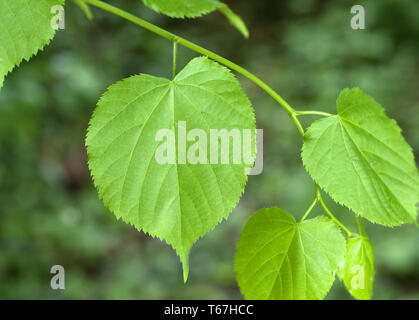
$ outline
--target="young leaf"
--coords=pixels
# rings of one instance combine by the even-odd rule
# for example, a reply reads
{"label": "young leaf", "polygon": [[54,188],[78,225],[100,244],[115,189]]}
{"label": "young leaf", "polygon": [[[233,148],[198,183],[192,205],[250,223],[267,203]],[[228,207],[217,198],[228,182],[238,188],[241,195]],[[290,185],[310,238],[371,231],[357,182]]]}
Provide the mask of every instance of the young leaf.
{"label": "young leaf", "polygon": [[[193,243],[227,217],[240,198],[247,180],[244,170],[252,165],[242,162],[233,165],[233,150],[230,142],[229,164],[193,164],[186,160],[186,152],[195,142],[190,140],[191,129],[201,128],[210,143],[210,129],[240,130],[249,129],[254,143],[255,119],[251,104],[236,79],[228,69],[202,56],[191,61],[173,80],[145,75],[134,76],[111,86],[100,100],[91,120],[86,140],[90,169],[97,189],[106,206],[119,218],[141,230],[165,240],[177,251],[183,265],[185,282],[188,275],[188,254]],[[164,163],[156,158],[164,143],[159,142],[157,137],[161,129],[172,130],[174,136],[167,135],[163,154],[169,158],[169,150],[173,151],[173,162]],[[199,152],[210,163],[210,151],[206,149],[207,154]],[[190,131],[186,142],[186,130]],[[254,147],[250,155],[254,158]]]}
{"label": "young leaf", "polygon": [[358,235],[357,236],[349,239],[347,246],[347,250],[344,263],[340,272],[339,272],[347,289],[355,299],[367,300],[371,299],[373,287],[374,275],[374,260],[373,249],[367,236]]}
{"label": "young leaf", "polygon": [[322,299],[330,289],[335,279],[334,273],[343,260],[346,246],[344,237],[334,223],[326,217],[319,217],[309,220],[305,220],[301,223],[297,223],[292,215],[278,208],[269,208],[257,212],[250,218],[241,235],[238,243],[235,258],[235,267],[238,283],[243,294],[246,299]]}
{"label": "young leaf", "polygon": [[336,201],[346,206],[361,216],[373,222],[388,226],[393,226],[416,221],[416,205],[419,193],[419,184],[418,173],[411,148],[401,135],[401,130],[395,121],[386,116],[383,108],[378,103],[358,89],[344,89],[337,100],[338,115],[321,119],[313,123],[305,135],[302,156],[303,162],[306,168],[315,181]]}
{"label": "young leaf", "polygon": [[39,1],[15,0],[11,1],[3,0],[0,3],[0,90],[3,84],[4,77],[24,60],[27,61],[54,38],[55,30],[52,26],[53,14],[51,11],[55,5],[64,5],[64,0],[47,0]]}
{"label": "young leaf", "polygon": [[161,13],[173,18],[196,18],[212,12],[218,9],[229,21],[236,29],[242,33],[244,37],[248,38],[249,34],[248,30],[242,19],[236,14],[224,3],[218,0],[147,0],[143,0],[144,4],[156,12]]}

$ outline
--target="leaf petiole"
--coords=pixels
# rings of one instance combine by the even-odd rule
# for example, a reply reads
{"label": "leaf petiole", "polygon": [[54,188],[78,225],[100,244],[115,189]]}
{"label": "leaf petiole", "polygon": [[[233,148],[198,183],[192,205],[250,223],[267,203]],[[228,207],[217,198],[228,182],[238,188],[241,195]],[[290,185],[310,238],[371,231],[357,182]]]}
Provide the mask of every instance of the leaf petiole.
{"label": "leaf petiole", "polygon": [[295,112],[296,116],[305,115],[317,115],[327,117],[332,116],[332,114],[324,112],[318,111],[297,111]]}
{"label": "leaf petiole", "polygon": [[279,103],[287,112],[293,121],[302,136],[304,136],[304,130],[301,124],[297,118],[296,111],[275,91],[261,79],[244,68],[225,58],[192,42],[189,41],[174,34],[125,11],[116,7],[99,0],[83,0],[84,2],[121,17],[162,37],[175,42],[189,49],[206,56],[235,71],[246,77],[260,87]]}
{"label": "leaf petiole", "polygon": [[354,215],[354,217],[358,225],[358,229],[361,236],[366,238],[367,240],[368,238],[368,237],[363,226],[361,222],[361,219],[356,215]]}
{"label": "leaf petiole", "polygon": [[173,62],[172,75],[172,79],[174,79],[176,75],[177,63],[177,45],[178,47],[177,41],[173,41]]}
{"label": "leaf petiole", "polygon": [[316,205],[318,201],[317,196],[312,203],[303,216],[300,221],[301,222],[303,222],[305,219],[309,214],[315,206]]}
{"label": "leaf petiole", "polygon": [[337,225],[345,232],[348,238],[355,235],[355,234],[351,232],[348,228],[343,225],[343,223],[338,220],[332,213],[328,208],[325,203],[322,197],[320,188],[316,183],[316,198],[320,203],[324,210],[335,223]]}

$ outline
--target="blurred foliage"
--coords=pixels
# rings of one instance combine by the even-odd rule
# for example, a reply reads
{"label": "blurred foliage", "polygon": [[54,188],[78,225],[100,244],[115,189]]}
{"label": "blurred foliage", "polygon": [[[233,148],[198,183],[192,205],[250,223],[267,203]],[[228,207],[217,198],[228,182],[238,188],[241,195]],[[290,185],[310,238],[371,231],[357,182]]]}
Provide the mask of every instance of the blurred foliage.
{"label": "blurred foliage", "polygon": [[[233,260],[236,241],[249,216],[261,207],[278,206],[300,217],[313,198],[313,186],[300,161],[301,138],[287,115],[269,96],[247,80],[239,77],[256,110],[258,128],[264,128],[264,174],[250,177],[244,197],[228,219],[199,241],[191,250],[191,273],[187,284],[183,284],[180,264],[173,250],[164,243],[148,237],[116,219],[101,203],[91,182],[86,164],[84,137],[90,116],[97,101],[110,84],[139,72],[169,77],[171,70],[171,43],[119,18],[94,9],[94,19],[89,22],[79,8],[70,2],[66,8],[66,27],[43,52],[8,76],[0,96],[0,299],[66,298],[71,299],[223,299],[242,298],[234,279]],[[335,101],[341,88],[358,86],[382,104],[403,129],[404,135],[419,156],[419,113],[419,2],[404,0],[361,1],[366,10],[366,30],[350,29],[350,7],[358,2],[323,0],[254,1],[250,0],[225,1],[248,23],[251,36],[247,41],[228,24],[218,12],[197,20],[173,20],[156,14],[136,1],[120,0],[111,2],[152,22],[194,41],[244,66],[265,80],[297,109],[314,109],[335,112]],[[375,250],[377,275],[374,299],[419,299],[419,231],[412,225],[391,229],[365,223]],[[55,291],[50,288],[50,267],[56,264],[64,265],[66,272],[66,289]],[[351,214],[344,208],[330,204],[340,218],[355,230]],[[350,299],[342,286],[337,280],[328,298]],[[183,65],[196,54],[181,47],[179,65]],[[315,118],[304,120],[307,126]],[[313,214],[322,213],[318,207]]]}

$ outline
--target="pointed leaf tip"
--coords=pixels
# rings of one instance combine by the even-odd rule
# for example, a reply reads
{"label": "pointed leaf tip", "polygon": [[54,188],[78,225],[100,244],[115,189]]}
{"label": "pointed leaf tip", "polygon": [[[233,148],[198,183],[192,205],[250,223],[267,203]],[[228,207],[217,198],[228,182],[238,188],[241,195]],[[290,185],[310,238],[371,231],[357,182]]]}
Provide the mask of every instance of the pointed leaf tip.
{"label": "pointed leaf tip", "polygon": [[187,255],[183,254],[180,258],[182,264],[183,272],[183,277],[184,283],[186,283],[188,279],[189,271],[189,252]]}
{"label": "pointed leaf tip", "polygon": [[221,4],[218,8],[218,9],[229,21],[232,26],[234,26],[247,40],[249,37],[249,31],[246,25],[240,16],[233,12],[228,5],[224,4]]}

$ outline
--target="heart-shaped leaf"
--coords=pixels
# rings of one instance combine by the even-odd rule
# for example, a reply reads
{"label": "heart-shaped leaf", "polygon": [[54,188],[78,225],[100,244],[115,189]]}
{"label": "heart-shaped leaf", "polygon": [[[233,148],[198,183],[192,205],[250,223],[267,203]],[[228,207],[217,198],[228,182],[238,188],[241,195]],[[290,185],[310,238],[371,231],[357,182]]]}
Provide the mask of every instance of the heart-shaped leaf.
{"label": "heart-shaped leaf", "polygon": [[[191,61],[173,80],[145,75],[134,76],[111,86],[100,100],[91,120],[86,140],[90,169],[96,186],[103,201],[116,216],[133,225],[138,229],[165,240],[175,248],[183,264],[185,281],[188,274],[188,254],[193,243],[227,217],[240,198],[247,180],[245,169],[251,167],[254,155],[255,117],[250,103],[238,82],[229,70],[202,56]],[[228,134],[248,131],[252,146],[249,155],[250,161],[236,161],[238,147],[245,139],[227,145],[227,163],[222,161],[224,149],[213,148],[211,137],[215,130],[222,130],[230,141]],[[211,148],[207,147],[211,139]]]}
{"label": "heart-shaped leaf", "polygon": [[338,115],[321,119],[314,122],[305,135],[302,156],[305,167],[316,182],[336,201],[348,207],[356,213],[373,222],[389,226],[393,226],[416,221],[416,205],[418,201],[419,189],[419,178],[411,147],[406,143],[396,122],[386,116],[383,108],[378,103],[358,89],[344,89],[337,100]]}
{"label": "heart-shaped leaf", "polygon": [[238,243],[235,258],[235,267],[238,283],[245,299],[322,299],[330,289],[335,279],[334,273],[343,261],[345,252],[345,239],[334,223],[326,217],[317,217],[297,224],[292,215],[278,208],[269,208],[257,212],[250,218],[241,235]]}

